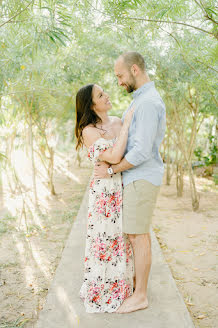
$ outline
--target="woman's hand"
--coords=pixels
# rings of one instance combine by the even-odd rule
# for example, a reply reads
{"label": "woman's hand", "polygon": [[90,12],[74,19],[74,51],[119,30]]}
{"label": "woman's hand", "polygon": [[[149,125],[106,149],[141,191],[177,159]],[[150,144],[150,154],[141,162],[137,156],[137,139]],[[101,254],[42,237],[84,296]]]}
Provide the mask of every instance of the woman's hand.
{"label": "woman's hand", "polygon": [[132,119],[135,109],[135,107],[132,107],[127,113],[125,116],[124,123],[128,128],[129,128],[129,127],[131,123]]}
{"label": "woman's hand", "polygon": [[112,177],[108,174],[107,170],[110,165],[108,163],[104,162],[96,162],[94,168],[94,178],[97,179],[109,178]]}

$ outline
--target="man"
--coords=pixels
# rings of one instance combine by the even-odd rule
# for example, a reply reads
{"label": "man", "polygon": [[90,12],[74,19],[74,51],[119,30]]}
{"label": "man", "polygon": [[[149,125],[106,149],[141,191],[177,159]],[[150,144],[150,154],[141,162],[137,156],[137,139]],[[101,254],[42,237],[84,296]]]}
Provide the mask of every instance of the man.
{"label": "man", "polygon": [[133,92],[133,100],[126,112],[123,115],[123,120],[128,110],[134,105],[135,111],[129,131],[127,146],[124,158],[122,159],[120,163],[109,167],[108,163],[97,163],[95,167],[95,178],[107,178],[111,174],[122,172],[123,178],[123,232],[128,234],[133,249],[135,266],[136,284],[135,290],[132,296],[126,299],[117,311],[119,313],[127,313],[148,307],[147,292],[147,287],[151,263],[151,249],[150,228],[152,216],[163,175],[164,169],[162,160],[159,153],[159,147],[164,137],[166,120],[165,105],[154,85],[150,79],[146,71],[144,58],[138,52],[128,52],[123,54],[116,60],[114,69],[120,86],[124,87],[128,93]]}

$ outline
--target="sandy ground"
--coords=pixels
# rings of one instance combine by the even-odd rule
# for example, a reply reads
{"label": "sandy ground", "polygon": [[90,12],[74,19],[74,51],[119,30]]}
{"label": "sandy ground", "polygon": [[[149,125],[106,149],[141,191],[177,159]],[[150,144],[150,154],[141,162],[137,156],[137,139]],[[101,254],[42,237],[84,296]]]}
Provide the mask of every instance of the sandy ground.
{"label": "sandy ground", "polygon": [[[61,257],[66,241],[71,230],[73,221],[76,217],[81,202],[90,176],[91,169],[86,165],[81,169],[76,165],[69,166],[69,161],[65,161],[65,166],[56,168],[55,173],[54,183],[57,195],[51,197],[48,192],[44,199],[39,199],[40,208],[38,212],[28,213],[27,222],[28,232],[23,218],[20,223],[20,215],[14,216],[14,203],[21,205],[20,195],[16,193],[12,197],[6,188],[2,189],[0,195],[0,241],[0,328],[33,327],[33,323],[37,321],[39,311],[43,308],[48,290]],[[36,189],[43,191],[42,187],[39,182]],[[27,202],[28,198],[26,194]]]}
{"label": "sandy ground", "polygon": [[[55,172],[55,186],[58,196],[46,196],[46,202],[41,202],[40,212],[28,217],[28,232],[22,224],[18,230],[19,221],[5,205],[4,201],[6,190],[1,190],[0,197],[1,208],[0,235],[0,328],[25,327],[30,328],[37,319],[39,311],[43,308],[48,290],[61,256],[64,246],[80,205],[90,174],[90,168],[86,167],[81,169],[74,165],[61,172]],[[205,179],[197,179],[198,187],[201,197],[200,209],[198,213],[192,213],[187,181],[185,185],[184,198],[177,198],[174,181],[171,186],[162,185],[153,221],[153,226],[163,251],[166,260],[169,264],[173,275],[195,323],[196,327],[205,327],[216,328],[215,318],[217,311],[215,306],[218,302],[217,297],[217,278],[215,257],[216,239],[217,195],[212,183]],[[73,172],[73,177],[68,173]]]}
{"label": "sandy ground", "polygon": [[218,214],[218,190],[212,181],[202,178],[197,179],[197,185],[200,196],[200,208],[198,212],[191,211],[191,202],[188,179],[185,177],[184,197],[178,199],[176,195],[175,181],[173,180],[171,186],[162,185],[153,221],[153,227],[162,249],[165,258],[170,268],[177,285],[182,295],[196,327],[213,328],[218,327],[217,322],[218,286],[217,263],[217,243],[218,239],[217,230],[218,226],[217,222]]}

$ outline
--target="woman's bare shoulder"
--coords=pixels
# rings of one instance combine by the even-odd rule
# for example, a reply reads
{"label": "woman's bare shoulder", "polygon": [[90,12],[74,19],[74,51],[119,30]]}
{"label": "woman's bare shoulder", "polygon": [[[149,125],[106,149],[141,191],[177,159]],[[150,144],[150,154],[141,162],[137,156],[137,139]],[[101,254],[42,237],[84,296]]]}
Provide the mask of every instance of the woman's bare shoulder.
{"label": "woman's bare shoulder", "polygon": [[99,130],[92,125],[89,125],[85,127],[82,132],[82,135],[85,146],[88,147],[94,143],[97,139],[101,137]]}

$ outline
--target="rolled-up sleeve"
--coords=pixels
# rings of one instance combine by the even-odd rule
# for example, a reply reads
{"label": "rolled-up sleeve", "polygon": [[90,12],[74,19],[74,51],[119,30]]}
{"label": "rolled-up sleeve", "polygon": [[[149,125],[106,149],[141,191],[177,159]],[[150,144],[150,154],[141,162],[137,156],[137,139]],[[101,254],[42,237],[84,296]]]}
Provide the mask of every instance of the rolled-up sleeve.
{"label": "rolled-up sleeve", "polygon": [[137,166],[144,162],[149,160],[152,155],[152,149],[155,138],[157,132],[158,122],[158,113],[155,102],[150,101],[146,103],[146,105],[142,104],[136,109],[135,114],[136,125],[135,126],[136,130],[134,144],[133,148],[125,155],[125,159],[132,165]]}

